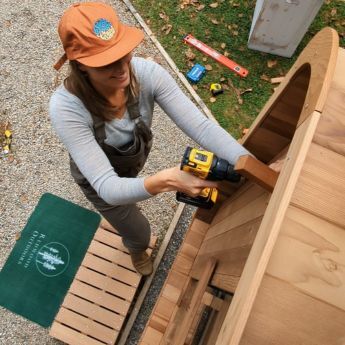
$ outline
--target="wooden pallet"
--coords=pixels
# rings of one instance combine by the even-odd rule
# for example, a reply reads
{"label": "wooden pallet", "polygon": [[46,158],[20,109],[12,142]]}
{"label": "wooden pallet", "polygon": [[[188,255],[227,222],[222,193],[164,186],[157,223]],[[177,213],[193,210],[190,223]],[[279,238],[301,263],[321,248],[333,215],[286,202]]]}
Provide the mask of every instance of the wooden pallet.
{"label": "wooden pallet", "polygon": [[[102,221],[93,238],[82,263],[74,279],[50,330],[50,336],[71,345],[95,345],[114,344],[117,339],[126,318],[130,311],[132,303],[142,276],[136,272],[131,262],[128,250],[123,246],[121,238],[116,231],[106,221]],[[153,236],[148,252],[151,253],[157,239]]]}

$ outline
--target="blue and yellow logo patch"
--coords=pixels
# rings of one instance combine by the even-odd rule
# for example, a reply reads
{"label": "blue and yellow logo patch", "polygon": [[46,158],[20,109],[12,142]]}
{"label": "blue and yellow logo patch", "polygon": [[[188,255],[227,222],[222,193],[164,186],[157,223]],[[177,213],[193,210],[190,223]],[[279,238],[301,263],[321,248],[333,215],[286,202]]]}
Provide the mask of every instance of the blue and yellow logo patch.
{"label": "blue and yellow logo patch", "polygon": [[112,38],[114,36],[115,32],[115,30],[112,25],[108,20],[102,18],[96,21],[93,28],[93,32],[100,38],[104,40],[108,40]]}

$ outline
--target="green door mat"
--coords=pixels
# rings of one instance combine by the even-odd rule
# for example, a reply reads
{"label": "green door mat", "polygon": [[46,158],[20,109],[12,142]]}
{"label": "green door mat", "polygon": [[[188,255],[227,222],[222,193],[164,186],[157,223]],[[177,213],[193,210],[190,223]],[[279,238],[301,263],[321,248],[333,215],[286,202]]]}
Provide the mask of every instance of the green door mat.
{"label": "green door mat", "polygon": [[89,245],[100,222],[100,216],[96,213],[46,192],[41,198],[38,204],[33,212],[0,273],[0,305],[44,327],[50,326],[83,259]]}

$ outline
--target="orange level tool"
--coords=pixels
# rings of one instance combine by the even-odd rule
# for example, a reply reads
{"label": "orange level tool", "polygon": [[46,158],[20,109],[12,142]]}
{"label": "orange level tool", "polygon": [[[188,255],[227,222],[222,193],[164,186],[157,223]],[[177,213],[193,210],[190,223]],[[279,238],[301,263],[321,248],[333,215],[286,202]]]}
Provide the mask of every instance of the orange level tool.
{"label": "orange level tool", "polygon": [[205,54],[211,57],[228,68],[242,77],[246,77],[249,73],[248,70],[239,65],[235,62],[234,61],[229,59],[212,48],[208,46],[202,42],[198,40],[190,34],[189,34],[184,37],[184,42],[196,48]]}

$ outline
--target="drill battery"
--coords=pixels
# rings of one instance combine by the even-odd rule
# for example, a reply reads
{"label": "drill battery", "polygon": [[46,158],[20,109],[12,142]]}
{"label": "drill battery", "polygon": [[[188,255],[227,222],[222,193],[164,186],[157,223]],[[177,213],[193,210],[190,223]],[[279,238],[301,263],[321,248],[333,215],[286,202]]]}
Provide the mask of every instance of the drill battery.
{"label": "drill battery", "polygon": [[[191,147],[187,147],[180,165],[181,170],[188,172],[202,179],[216,181],[227,180],[231,182],[239,182],[241,178],[240,174],[233,170],[234,167],[224,159],[219,158],[211,152],[196,149]],[[216,203],[218,192],[216,188],[205,188],[199,196],[193,198],[183,193],[177,192],[176,196],[177,200],[199,207],[209,209]]]}

